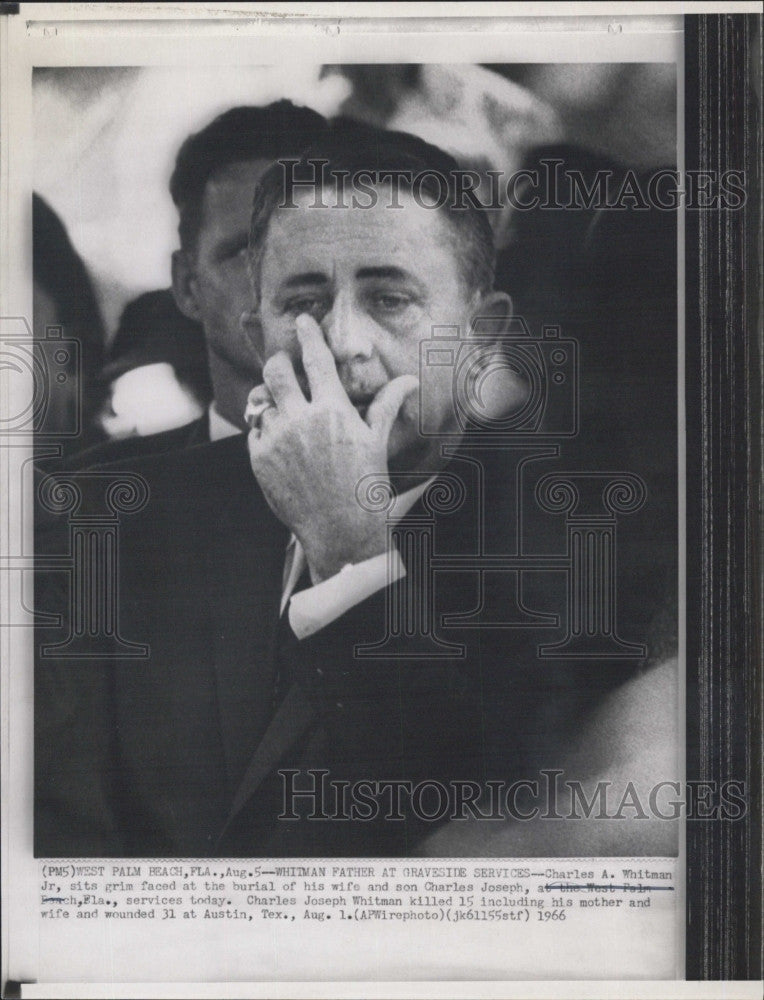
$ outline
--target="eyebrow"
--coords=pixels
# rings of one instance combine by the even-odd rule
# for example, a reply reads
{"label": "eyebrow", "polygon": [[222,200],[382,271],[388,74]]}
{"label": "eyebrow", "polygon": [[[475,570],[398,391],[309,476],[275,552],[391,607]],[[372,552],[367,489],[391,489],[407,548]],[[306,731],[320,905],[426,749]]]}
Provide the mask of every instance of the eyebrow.
{"label": "eyebrow", "polygon": [[395,266],[382,266],[378,267],[367,267],[359,269],[355,276],[360,279],[384,279],[414,281],[414,277],[406,270]]}
{"label": "eyebrow", "polygon": [[[404,281],[420,284],[407,270],[396,266],[361,267],[356,273],[356,278],[360,280],[376,279]],[[282,284],[282,288],[289,289],[312,284],[330,284],[331,278],[322,272],[305,272],[289,276]]]}
{"label": "eyebrow", "polygon": [[282,287],[288,289],[302,286],[308,284],[329,284],[329,278],[324,274],[320,272],[305,272],[288,277],[283,283]]}

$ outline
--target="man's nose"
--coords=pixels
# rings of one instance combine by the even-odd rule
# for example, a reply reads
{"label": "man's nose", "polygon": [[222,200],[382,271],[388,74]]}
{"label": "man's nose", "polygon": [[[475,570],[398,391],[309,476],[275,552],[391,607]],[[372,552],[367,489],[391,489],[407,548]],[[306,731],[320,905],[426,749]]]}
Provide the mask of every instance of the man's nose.
{"label": "man's nose", "polygon": [[373,334],[373,321],[364,311],[358,307],[352,294],[340,294],[335,297],[331,308],[325,315],[321,323],[325,338],[338,364],[356,359],[367,359],[372,356],[374,347]]}

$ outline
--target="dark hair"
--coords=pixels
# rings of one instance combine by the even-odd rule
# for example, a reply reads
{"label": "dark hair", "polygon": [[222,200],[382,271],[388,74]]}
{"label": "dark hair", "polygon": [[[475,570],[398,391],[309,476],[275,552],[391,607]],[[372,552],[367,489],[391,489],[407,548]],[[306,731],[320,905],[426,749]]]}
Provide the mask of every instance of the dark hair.
{"label": "dark hair", "polygon": [[235,163],[257,159],[271,160],[300,151],[317,140],[327,127],[327,122],[320,114],[308,108],[295,105],[286,99],[263,107],[245,106],[232,108],[217,117],[200,131],[188,137],[179,150],[170,183],[170,192],[180,216],[179,231],[181,246],[188,248],[194,245],[201,221],[201,208],[207,183],[220,170]]}
{"label": "dark hair", "polygon": [[70,241],[66,228],[60,218],[40,195],[33,193],[33,277],[36,284],[48,294],[55,304],[58,316],[68,335],[80,340],[83,375],[93,377],[99,372],[103,361],[105,346],[105,329],[91,280],[85,265]]}
{"label": "dark hair", "polygon": [[361,172],[383,181],[385,173],[394,172],[401,178],[400,190],[411,190],[413,178],[417,178],[419,190],[434,199],[435,210],[443,213],[460,237],[459,260],[468,290],[489,291],[493,285],[495,262],[493,235],[485,210],[459,197],[457,177],[461,172],[456,161],[440,149],[408,133],[389,131],[342,117],[333,122],[329,132],[304,151],[297,162],[273,164],[261,177],[255,190],[249,242],[250,264],[254,283],[257,289],[263,247],[272,215],[276,208],[291,203],[294,185],[304,188],[307,183],[319,188],[329,180],[341,191],[347,184],[348,178]]}
{"label": "dark hair", "polygon": [[[105,350],[105,328],[91,279],[86,266],[72,244],[65,226],[54,210],[37,194],[33,194],[32,207],[33,253],[33,278],[35,289],[44,292],[51,300],[57,325],[61,326],[64,336],[79,343],[79,373],[74,365],[62,385],[59,400],[63,407],[54,406],[40,433],[60,435],[58,442],[63,454],[71,454],[84,448],[102,436],[93,421],[106,398],[106,387],[100,376]],[[70,418],[74,416],[74,407],[79,412],[80,434],[70,438]],[[40,316],[34,315],[34,338],[48,339],[48,330],[40,330]]]}

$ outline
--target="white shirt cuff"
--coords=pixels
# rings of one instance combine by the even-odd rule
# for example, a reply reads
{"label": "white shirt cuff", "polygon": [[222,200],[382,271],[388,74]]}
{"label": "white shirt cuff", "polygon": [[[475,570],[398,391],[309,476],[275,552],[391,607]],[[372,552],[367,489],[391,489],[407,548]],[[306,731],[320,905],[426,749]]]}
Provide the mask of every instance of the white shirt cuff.
{"label": "white shirt cuff", "polygon": [[393,549],[357,564],[348,564],[337,574],[309,588],[300,591],[291,597],[288,611],[289,623],[298,639],[305,639],[336,620],[350,609],[385,587],[394,583],[406,575],[405,565],[397,549]]}

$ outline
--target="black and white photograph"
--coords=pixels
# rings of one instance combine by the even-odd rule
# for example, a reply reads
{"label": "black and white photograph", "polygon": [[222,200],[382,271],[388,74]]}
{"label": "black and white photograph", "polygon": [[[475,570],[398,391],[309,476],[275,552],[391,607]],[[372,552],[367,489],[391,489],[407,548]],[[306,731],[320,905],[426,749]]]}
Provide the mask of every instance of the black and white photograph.
{"label": "black and white photograph", "polygon": [[[61,616],[61,627],[37,629],[35,844],[40,856],[363,856],[664,855],[676,852],[676,831],[658,800],[653,821],[642,822],[629,784],[676,778],[677,437],[676,340],[676,77],[673,65],[314,67],[315,84],[348,94],[331,117],[290,99],[223,108],[181,140],[167,187],[178,214],[178,243],[165,262],[166,287],[146,288],[123,303],[110,345],[91,319],[79,338],[81,375],[64,383],[82,408],[52,407],[37,450],[44,451],[55,413],[75,413],[82,427],[52,463],[42,455],[36,555],[72,557],[37,576],[36,611]],[[41,193],[34,209],[35,286],[45,328],[69,332],[66,292],[98,309],[93,277],[68,240],[66,223]],[[122,114],[94,141],[92,187],[76,199],[124,206],[98,234],[128,271],[137,245],[124,239],[121,213],[148,239],[155,202],[135,183],[136,162],[106,168],[122,142]],[[126,110],[174,84],[169,73],[40,70],[35,96]],[[566,780],[614,783],[588,822],[556,825],[541,818],[577,804],[551,802],[550,768],[567,798]],[[620,120],[618,102],[638,103],[654,149],[612,126],[597,138],[574,125],[581,113],[569,93],[588,103],[589,123]],[[130,141],[145,162],[157,147],[139,134]]]}
{"label": "black and white photograph", "polygon": [[[739,357],[715,352],[712,295],[752,323],[755,286],[721,293],[709,254],[741,274],[754,266],[760,193],[751,178],[750,124],[760,112],[760,83],[747,79],[740,109],[730,102],[727,145],[713,162],[687,106],[706,99],[702,38],[679,13],[538,17],[477,17],[471,40],[466,18],[403,15],[397,3],[342,18],[311,12],[188,11],[188,28],[163,6],[133,22],[118,3],[98,25],[80,3],[40,18],[22,3],[30,52],[7,100],[25,137],[23,157],[5,144],[17,245],[6,274],[22,276],[27,296],[3,303],[3,471],[11,491],[3,625],[24,736],[4,717],[13,842],[30,877],[29,934],[5,940],[37,973],[3,967],[18,996],[72,996],[65,984],[128,983],[425,983],[706,979],[755,980],[760,910],[728,938],[727,964],[708,966],[709,933],[693,924],[734,848],[734,887],[755,886],[756,764],[749,721],[732,722],[754,708],[761,672],[741,658],[734,683],[717,674],[751,625],[718,611],[708,582],[728,559],[726,608],[754,579],[739,559],[754,536],[735,526],[751,485],[750,417],[727,430],[722,406],[751,414]],[[761,52],[760,17],[747,10],[726,21],[726,81]],[[714,556],[705,496],[728,497]],[[713,464],[748,454],[733,476]],[[140,952],[139,969],[108,940]]]}

